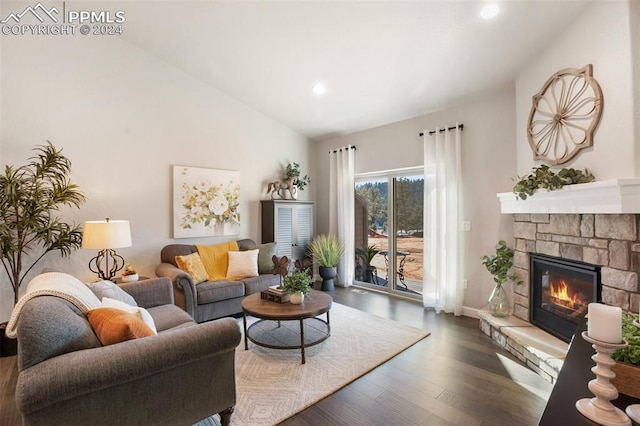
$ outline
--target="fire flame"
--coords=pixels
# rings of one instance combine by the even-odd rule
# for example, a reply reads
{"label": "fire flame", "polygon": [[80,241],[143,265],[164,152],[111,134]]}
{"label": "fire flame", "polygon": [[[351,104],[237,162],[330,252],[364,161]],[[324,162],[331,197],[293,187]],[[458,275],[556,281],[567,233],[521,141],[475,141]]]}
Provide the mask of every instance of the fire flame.
{"label": "fire flame", "polygon": [[572,297],[569,297],[568,291],[568,287],[565,281],[563,279],[558,283],[551,283],[550,289],[550,295],[558,299],[566,301],[572,301]]}
{"label": "fire flame", "polygon": [[584,301],[579,297],[580,295],[579,293],[575,293],[569,296],[569,287],[563,279],[558,282],[552,282],[549,288],[549,292],[550,296],[562,301],[568,302],[572,304],[583,305]]}

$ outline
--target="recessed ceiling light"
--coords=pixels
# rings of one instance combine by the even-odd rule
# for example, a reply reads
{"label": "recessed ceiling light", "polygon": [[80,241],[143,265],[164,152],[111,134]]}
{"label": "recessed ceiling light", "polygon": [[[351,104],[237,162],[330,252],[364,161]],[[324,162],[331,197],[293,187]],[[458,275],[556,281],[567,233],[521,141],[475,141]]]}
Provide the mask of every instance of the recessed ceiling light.
{"label": "recessed ceiling light", "polygon": [[480,13],[480,16],[484,19],[490,19],[494,17],[498,14],[499,10],[498,4],[492,3],[483,7]]}
{"label": "recessed ceiling light", "polygon": [[318,84],[314,84],[312,88],[313,93],[320,95],[325,93],[326,91],[326,89],[324,85],[320,83],[316,83]]}

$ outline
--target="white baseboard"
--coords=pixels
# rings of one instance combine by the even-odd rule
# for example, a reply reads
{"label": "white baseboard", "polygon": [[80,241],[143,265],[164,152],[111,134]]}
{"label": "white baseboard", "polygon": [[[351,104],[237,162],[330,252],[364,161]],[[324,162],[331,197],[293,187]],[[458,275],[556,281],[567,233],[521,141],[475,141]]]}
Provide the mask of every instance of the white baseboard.
{"label": "white baseboard", "polygon": [[465,316],[478,319],[480,310],[479,309],[463,306],[462,309],[462,315]]}

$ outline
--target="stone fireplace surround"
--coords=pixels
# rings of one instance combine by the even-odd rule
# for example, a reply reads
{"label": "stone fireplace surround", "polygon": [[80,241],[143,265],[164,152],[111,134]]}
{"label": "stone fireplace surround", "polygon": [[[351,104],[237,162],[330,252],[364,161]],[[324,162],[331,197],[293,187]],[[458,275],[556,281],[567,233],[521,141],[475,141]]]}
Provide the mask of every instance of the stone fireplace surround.
{"label": "stone fireplace surround", "polygon": [[640,300],[638,289],[638,274],[640,270],[640,239],[638,234],[640,215],[636,214],[514,214],[514,235],[515,241],[514,270],[524,284],[514,286],[514,316],[529,322],[529,253],[538,253],[601,265],[602,283],[602,300],[605,304],[621,307],[623,311],[638,311]]}
{"label": "stone fireplace surround", "polygon": [[503,319],[494,318],[485,311],[480,313],[480,329],[494,340],[547,380],[554,383],[561,368],[568,345],[529,323],[529,253],[539,253],[601,265],[602,301],[608,305],[619,306],[625,311],[638,311],[640,302],[638,290],[638,274],[640,270],[640,214],[573,214],[522,213],[514,215],[514,271],[524,283],[514,286],[513,305],[513,316]]}
{"label": "stone fireplace surround", "polygon": [[486,309],[479,313],[481,330],[548,381],[554,382],[561,367],[568,348],[567,344],[529,323],[529,253],[533,252],[601,265],[602,299],[604,303],[620,307],[626,311],[638,312],[640,308],[640,295],[638,291],[638,274],[640,270],[640,178],[626,178],[567,186],[555,191],[538,190],[533,196],[521,201],[511,192],[496,194],[500,201],[502,214],[513,214],[514,252],[515,271],[524,283],[514,287],[513,314],[506,318],[496,318],[491,316]]}

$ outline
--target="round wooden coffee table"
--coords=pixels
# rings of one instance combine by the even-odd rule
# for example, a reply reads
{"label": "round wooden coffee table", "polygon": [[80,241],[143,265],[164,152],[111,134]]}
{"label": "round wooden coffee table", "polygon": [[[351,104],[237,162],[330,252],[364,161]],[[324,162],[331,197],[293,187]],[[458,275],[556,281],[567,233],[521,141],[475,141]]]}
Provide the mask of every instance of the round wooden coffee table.
{"label": "round wooden coffee table", "polygon": [[[319,291],[314,291],[311,295],[307,296],[301,305],[295,305],[288,303],[280,303],[261,299],[261,293],[256,293],[246,297],[242,301],[245,344],[245,350],[248,350],[248,340],[257,345],[273,349],[301,349],[302,364],[305,364],[305,348],[318,344],[330,337],[330,326],[329,311],[332,305],[332,297]],[[247,314],[260,319],[247,328]],[[298,326],[283,324],[284,321],[298,321]],[[326,313],[326,321],[317,316]]]}

